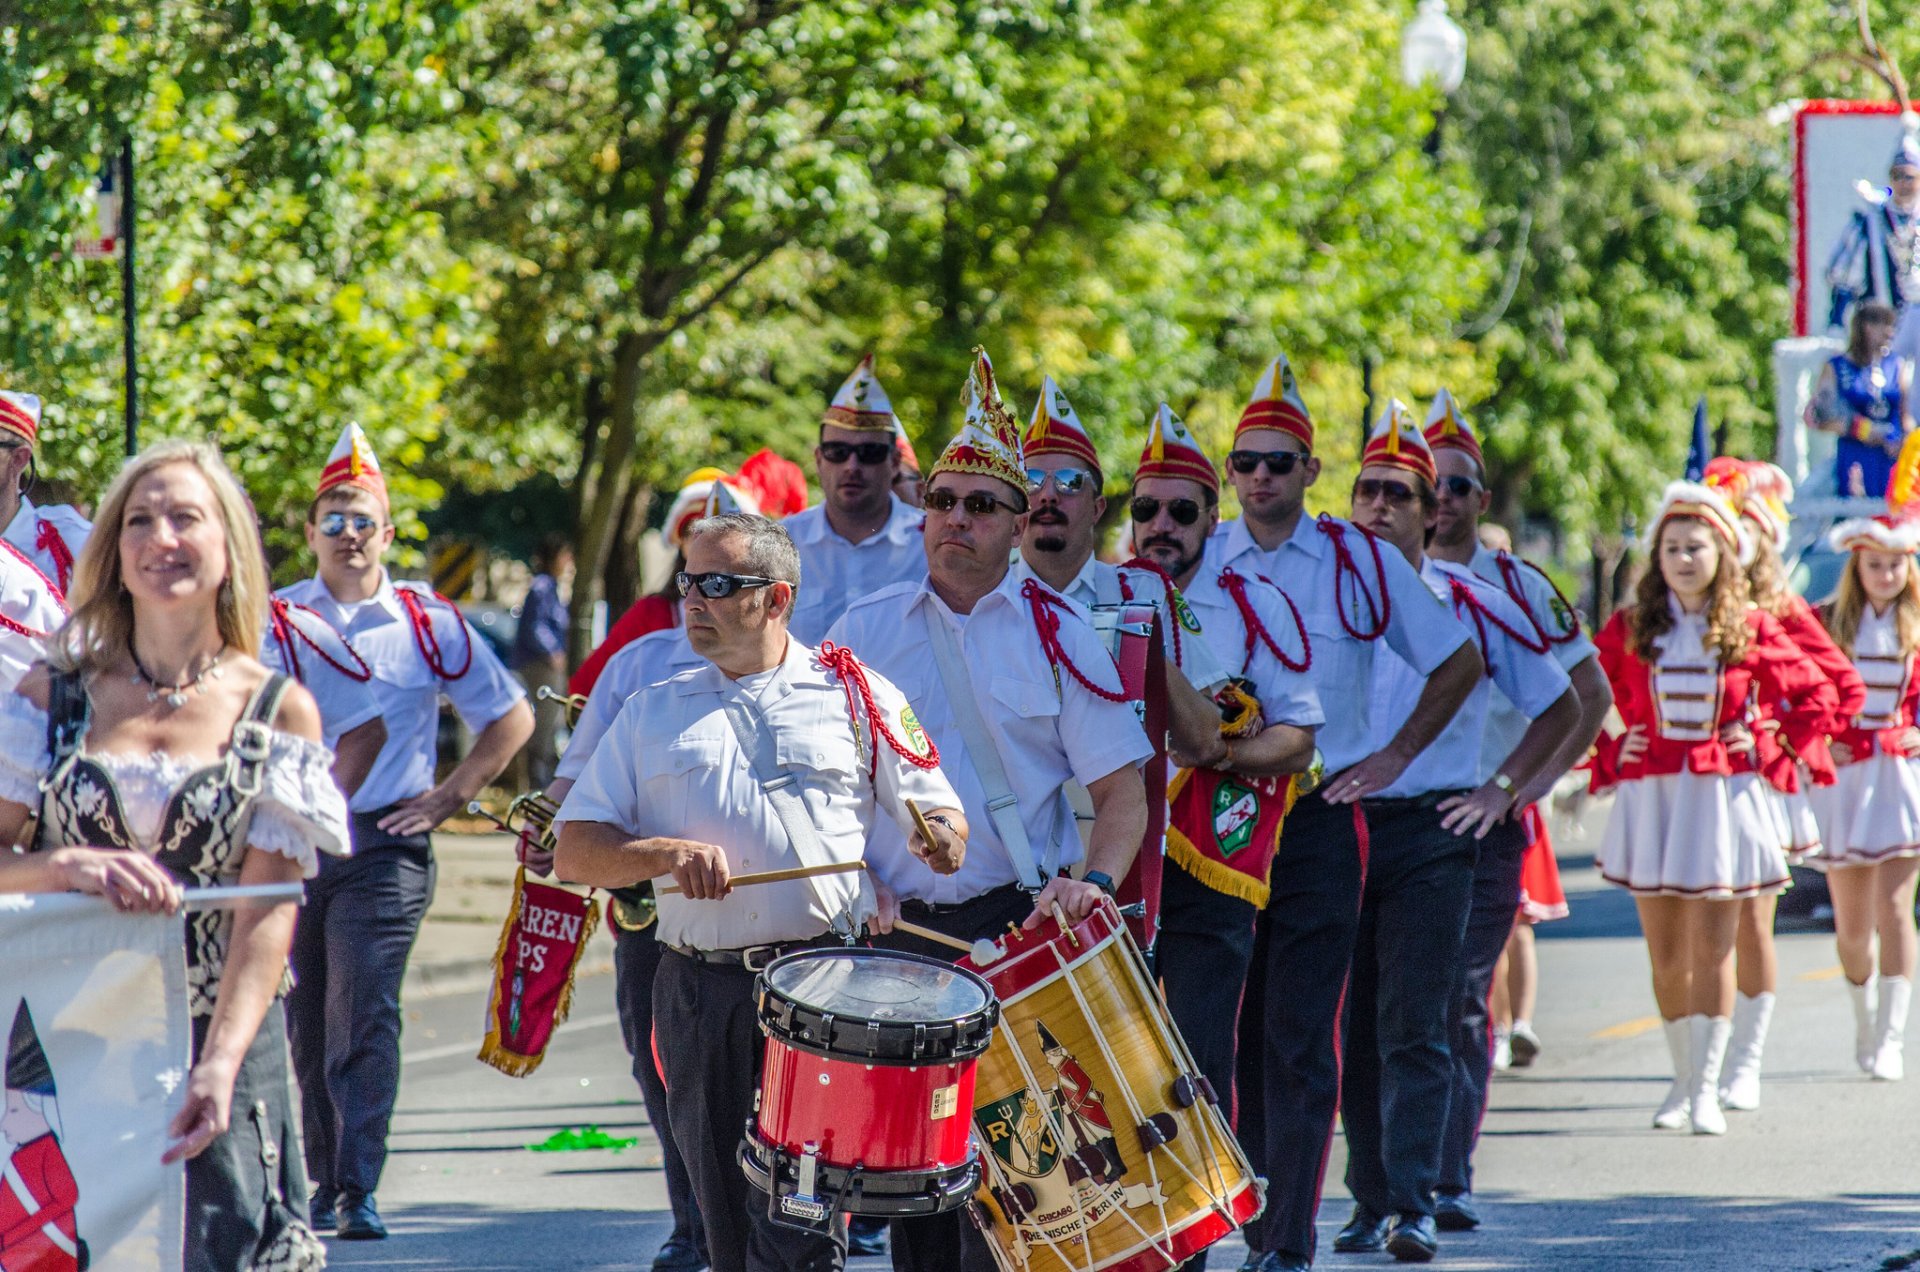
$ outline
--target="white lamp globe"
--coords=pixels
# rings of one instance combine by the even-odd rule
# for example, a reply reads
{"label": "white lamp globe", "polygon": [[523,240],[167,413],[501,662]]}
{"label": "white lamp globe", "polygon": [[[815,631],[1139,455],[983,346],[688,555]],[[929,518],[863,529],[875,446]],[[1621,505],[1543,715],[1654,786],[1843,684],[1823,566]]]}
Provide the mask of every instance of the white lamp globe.
{"label": "white lamp globe", "polygon": [[1416,17],[1403,29],[1401,63],[1403,81],[1410,86],[1419,87],[1429,82],[1436,82],[1443,93],[1452,94],[1463,82],[1466,66],[1467,34],[1448,15],[1446,0],[1420,0]]}

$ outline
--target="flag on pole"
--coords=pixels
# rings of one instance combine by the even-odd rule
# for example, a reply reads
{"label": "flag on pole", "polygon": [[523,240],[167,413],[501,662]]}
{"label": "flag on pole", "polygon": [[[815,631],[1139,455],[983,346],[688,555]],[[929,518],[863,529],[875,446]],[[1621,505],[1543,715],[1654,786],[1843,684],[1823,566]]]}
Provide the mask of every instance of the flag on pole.
{"label": "flag on pole", "polygon": [[1712,457],[1712,445],[1709,432],[1706,399],[1703,394],[1697,401],[1693,418],[1692,439],[1685,470],[1685,479],[1694,482],[1700,482]]}

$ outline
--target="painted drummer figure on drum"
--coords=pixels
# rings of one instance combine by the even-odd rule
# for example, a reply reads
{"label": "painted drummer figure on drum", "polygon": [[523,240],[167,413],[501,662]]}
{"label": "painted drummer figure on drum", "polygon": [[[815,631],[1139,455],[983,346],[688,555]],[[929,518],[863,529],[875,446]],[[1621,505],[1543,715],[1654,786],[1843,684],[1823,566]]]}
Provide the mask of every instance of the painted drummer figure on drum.
{"label": "painted drummer figure on drum", "polygon": [[[664,950],[654,986],[653,1011],[672,1129],[707,1228],[708,1250],[714,1272],[838,1269],[845,1260],[844,1226],[818,1236],[772,1221],[766,1195],[752,1190],[736,1155],[759,1085],[764,1043],[754,1009],[755,974],[784,952],[836,943],[833,927],[850,913],[857,923],[875,912],[873,891],[858,869],[869,839],[892,821],[913,870],[951,876],[964,865],[968,827],[959,799],[939,768],[937,752],[901,692],[842,648],[811,649],[787,634],[801,575],[798,553],[784,528],[761,517],[732,513],[696,522],[685,536],[686,569],[679,574],[687,639],[708,664],[636,691],[598,746],[557,816],[556,873],[564,880],[613,889],[659,878],[657,933]],[[847,870],[748,886],[735,880],[763,872],[822,866]],[[924,814],[931,843],[918,834],[908,800]]]}

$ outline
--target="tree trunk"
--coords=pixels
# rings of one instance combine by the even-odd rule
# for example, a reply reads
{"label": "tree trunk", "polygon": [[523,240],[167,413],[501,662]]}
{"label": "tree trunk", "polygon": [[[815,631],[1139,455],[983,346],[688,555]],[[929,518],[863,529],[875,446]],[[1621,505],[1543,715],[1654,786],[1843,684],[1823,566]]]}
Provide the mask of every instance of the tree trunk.
{"label": "tree trunk", "polygon": [[639,597],[642,585],[641,566],[638,555],[638,542],[652,504],[653,489],[649,486],[636,483],[629,487],[616,528],[613,545],[603,577],[603,593],[607,602],[609,623],[625,612]]}
{"label": "tree trunk", "polygon": [[642,364],[653,343],[639,334],[627,334],[616,343],[608,394],[605,439],[592,472],[583,469],[579,483],[584,489],[577,559],[577,582],[570,620],[569,657],[576,664],[590,651],[592,606],[602,597],[602,583],[631,479],[631,462],[636,441],[638,404]]}

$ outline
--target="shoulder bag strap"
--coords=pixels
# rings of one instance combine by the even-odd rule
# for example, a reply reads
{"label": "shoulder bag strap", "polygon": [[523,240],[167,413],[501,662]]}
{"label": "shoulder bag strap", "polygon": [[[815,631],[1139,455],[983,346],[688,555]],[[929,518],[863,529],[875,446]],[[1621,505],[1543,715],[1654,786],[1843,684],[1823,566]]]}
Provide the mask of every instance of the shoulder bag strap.
{"label": "shoulder bag strap", "polygon": [[77,756],[90,723],[90,703],[84,690],[80,673],[52,670],[49,675],[47,736],[46,743],[49,759],[48,773],[39,781],[40,801],[32,847],[35,852],[44,847],[48,821],[47,806],[50,793],[63,778]]}
{"label": "shoulder bag strap", "polygon": [[233,728],[228,755],[229,782],[237,797],[248,801],[261,790],[261,774],[271,747],[272,722],[291,683],[290,677],[283,673],[273,673],[257,690]]}

